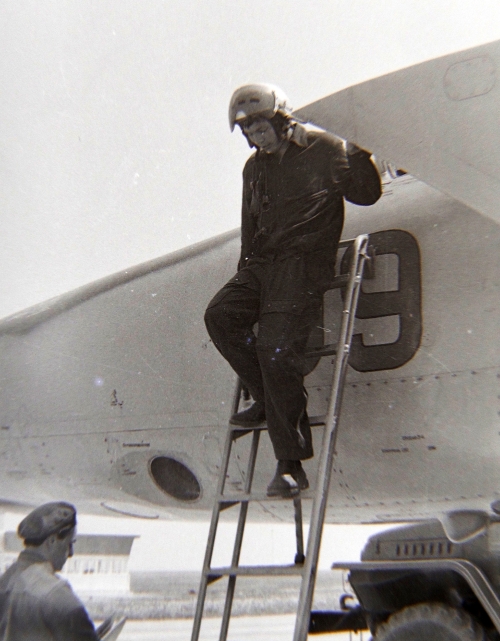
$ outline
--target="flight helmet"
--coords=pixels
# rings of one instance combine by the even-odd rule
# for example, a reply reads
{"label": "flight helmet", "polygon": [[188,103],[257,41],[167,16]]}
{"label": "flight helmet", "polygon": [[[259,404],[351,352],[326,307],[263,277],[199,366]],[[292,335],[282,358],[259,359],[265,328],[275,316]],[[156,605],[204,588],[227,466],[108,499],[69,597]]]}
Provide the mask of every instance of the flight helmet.
{"label": "flight helmet", "polygon": [[236,89],[231,98],[229,109],[229,121],[232,132],[236,123],[241,123],[251,117],[262,117],[270,119],[278,113],[284,116],[290,116],[292,112],[292,108],[286,95],[279,88],[269,84],[248,84]]}

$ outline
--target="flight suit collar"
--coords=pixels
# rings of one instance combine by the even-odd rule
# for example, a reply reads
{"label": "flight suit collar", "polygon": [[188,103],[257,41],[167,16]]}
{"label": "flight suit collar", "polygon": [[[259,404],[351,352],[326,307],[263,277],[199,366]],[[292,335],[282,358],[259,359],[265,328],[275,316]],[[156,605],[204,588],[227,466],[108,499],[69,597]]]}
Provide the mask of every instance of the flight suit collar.
{"label": "flight suit collar", "polygon": [[307,131],[305,127],[299,123],[295,123],[293,127],[292,136],[291,134],[290,141],[301,147],[307,147],[308,145]]}

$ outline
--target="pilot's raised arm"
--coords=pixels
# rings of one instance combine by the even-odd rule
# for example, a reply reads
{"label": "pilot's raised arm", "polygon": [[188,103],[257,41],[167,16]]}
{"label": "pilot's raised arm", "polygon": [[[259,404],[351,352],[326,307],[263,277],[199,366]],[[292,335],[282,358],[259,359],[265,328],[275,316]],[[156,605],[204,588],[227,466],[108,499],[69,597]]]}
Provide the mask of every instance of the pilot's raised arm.
{"label": "pilot's raised arm", "polygon": [[345,173],[342,185],[343,196],[349,201],[358,205],[373,205],[380,197],[382,192],[380,175],[374,163],[371,159],[371,154],[365,150],[352,143],[347,142],[344,145],[348,169]]}

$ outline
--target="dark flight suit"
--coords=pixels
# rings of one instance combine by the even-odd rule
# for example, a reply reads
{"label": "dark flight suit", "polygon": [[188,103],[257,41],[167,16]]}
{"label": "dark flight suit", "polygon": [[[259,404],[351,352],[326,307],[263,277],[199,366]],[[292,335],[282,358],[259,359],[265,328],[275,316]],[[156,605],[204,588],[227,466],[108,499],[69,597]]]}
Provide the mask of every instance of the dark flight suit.
{"label": "dark flight suit", "polygon": [[28,548],[21,553],[18,559],[0,578],[0,641],[97,641],[98,637],[83,605],[76,596],[67,582],[55,575],[51,564],[42,557],[33,549]]}
{"label": "dark flight suit", "polygon": [[[370,205],[377,201],[381,193],[380,177],[368,153],[326,132],[296,124],[289,144],[283,156],[258,151],[248,159],[243,172],[242,247],[238,273],[218,292],[209,304],[205,316],[207,329],[216,347],[231,365],[256,401],[264,402],[269,433],[277,460],[303,460],[313,456],[310,428],[306,410],[307,399],[303,383],[304,353],[312,326],[318,315],[323,295],[334,277],[337,248],[344,222],[344,198],[359,205]],[[252,330],[258,321],[258,337]]]}

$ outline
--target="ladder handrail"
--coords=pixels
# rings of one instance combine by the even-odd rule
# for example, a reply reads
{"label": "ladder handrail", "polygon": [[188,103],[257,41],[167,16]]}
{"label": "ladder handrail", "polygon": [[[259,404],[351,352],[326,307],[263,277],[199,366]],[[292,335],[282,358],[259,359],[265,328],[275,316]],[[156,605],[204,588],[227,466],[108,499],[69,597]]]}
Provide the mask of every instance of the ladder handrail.
{"label": "ladder handrail", "polygon": [[318,562],[329,489],[337,436],[343,389],[354,325],[355,313],[360,292],[364,265],[367,255],[369,237],[365,234],[357,237],[354,242],[354,249],[351,261],[350,275],[347,287],[334,371],[331,393],[317,475],[317,483],[311,516],[303,580],[301,586],[293,641],[306,641]]}

